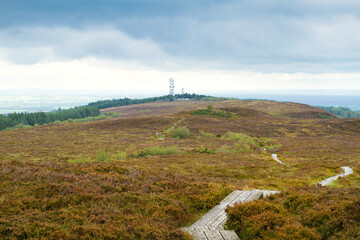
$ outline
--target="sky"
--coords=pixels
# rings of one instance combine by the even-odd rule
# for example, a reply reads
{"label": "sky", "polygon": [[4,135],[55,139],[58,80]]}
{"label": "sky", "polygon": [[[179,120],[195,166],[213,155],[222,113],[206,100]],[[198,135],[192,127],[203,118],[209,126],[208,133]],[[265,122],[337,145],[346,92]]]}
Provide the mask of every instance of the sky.
{"label": "sky", "polygon": [[168,78],[175,78],[175,92],[179,93],[183,87],[186,92],[194,92],[203,93],[221,91],[268,90],[284,90],[290,89],[309,90],[360,90],[360,1],[356,0],[186,0],[179,1],[159,0],[0,0],[0,81],[2,90],[30,89],[51,90],[128,91],[168,93]]}

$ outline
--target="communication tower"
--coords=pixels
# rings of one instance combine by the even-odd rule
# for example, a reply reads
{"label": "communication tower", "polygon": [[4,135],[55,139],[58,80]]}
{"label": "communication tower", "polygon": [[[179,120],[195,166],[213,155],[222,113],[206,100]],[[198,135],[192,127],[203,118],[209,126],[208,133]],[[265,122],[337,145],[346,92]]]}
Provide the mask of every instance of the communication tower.
{"label": "communication tower", "polygon": [[182,88],[182,96],[184,93],[184,88]]}
{"label": "communication tower", "polygon": [[174,96],[174,87],[175,89],[174,83],[174,79],[172,77],[169,79],[170,87],[169,88],[170,90],[169,94],[170,96]]}

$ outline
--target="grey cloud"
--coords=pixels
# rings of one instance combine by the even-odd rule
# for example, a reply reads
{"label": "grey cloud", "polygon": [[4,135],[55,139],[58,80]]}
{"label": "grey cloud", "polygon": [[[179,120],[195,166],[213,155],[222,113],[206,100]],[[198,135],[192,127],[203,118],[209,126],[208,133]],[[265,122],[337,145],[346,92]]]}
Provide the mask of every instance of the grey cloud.
{"label": "grey cloud", "polygon": [[34,63],[44,61],[50,61],[76,59],[90,57],[97,57],[106,59],[137,60],[145,62],[153,61],[157,61],[167,56],[158,45],[149,39],[136,39],[128,36],[121,31],[112,28],[92,29],[75,29],[60,27],[56,28],[33,28],[11,29],[0,32],[0,51],[2,56],[14,62],[21,63]]}
{"label": "grey cloud", "polygon": [[[91,57],[134,61],[146,65],[162,68],[169,65],[186,68],[197,66],[201,68],[228,68],[250,70],[291,72],[302,71],[358,71],[360,55],[360,1],[350,0],[249,0],[237,1],[233,0],[223,1],[184,1],[172,2],[160,0],[152,1],[122,1],[116,2],[105,0],[102,5],[96,1],[78,2],[62,1],[64,5],[56,9],[57,5],[53,3],[50,10],[53,15],[47,13],[47,6],[39,8],[41,1],[34,0],[33,4],[28,4],[29,16],[36,13],[39,21],[32,24],[26,15],[21,17],[10,26],[0,28],[0,55],[17,62],[33,63],[31,62]],[[7,6],[10,13],[23,8],[15,6],[23,1],[16,0],[12,7]],[[0,15],[9,14],[0,9]]]}

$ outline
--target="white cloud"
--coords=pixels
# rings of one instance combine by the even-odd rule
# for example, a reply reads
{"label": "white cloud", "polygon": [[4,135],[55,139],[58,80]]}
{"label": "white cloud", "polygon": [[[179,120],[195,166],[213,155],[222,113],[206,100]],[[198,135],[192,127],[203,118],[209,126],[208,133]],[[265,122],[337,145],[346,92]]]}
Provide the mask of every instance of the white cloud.
{"label": "white cloud", "polygon": [[290,74],[280,73],[264,73],[244,71],[222,70],[171,71],[147,69],[146,67],[136,66],[129,67],[126,63],[115,61],[108,61],[92,59],[82,59],[69,61],[46,63],[40,63],[32,65],[21,65],[10,63],[0,62],[0,78],[2,89],[57,89],[80,90],[136,90],[139,92],[154,92],[164,94],[168,93],[168,80],[171,76],[175,78],[177,92],[183,87],[189,92],[205,93],[210,91],[231,90],[231,91],[251,89],[332,89],[336,90],[345,89],[360,89],[360,73],[333,73],[321,74],[299,73]]}

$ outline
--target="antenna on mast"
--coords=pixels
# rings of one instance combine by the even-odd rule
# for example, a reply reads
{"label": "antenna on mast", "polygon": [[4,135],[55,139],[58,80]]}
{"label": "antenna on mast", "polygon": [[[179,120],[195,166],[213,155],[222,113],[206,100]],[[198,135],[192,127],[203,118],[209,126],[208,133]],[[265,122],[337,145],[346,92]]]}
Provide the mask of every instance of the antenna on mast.
{"label": "antenna on mast", "polygon": [[175,89],[174,83],[174,79],[172,77],[169,79],[170,87],[169,88],[170,90],[169,94],[170,96],[174,96],[174,87]]}

